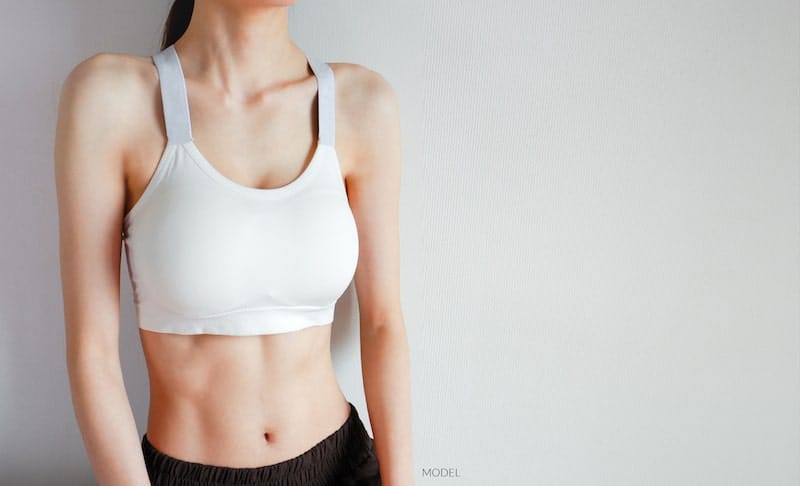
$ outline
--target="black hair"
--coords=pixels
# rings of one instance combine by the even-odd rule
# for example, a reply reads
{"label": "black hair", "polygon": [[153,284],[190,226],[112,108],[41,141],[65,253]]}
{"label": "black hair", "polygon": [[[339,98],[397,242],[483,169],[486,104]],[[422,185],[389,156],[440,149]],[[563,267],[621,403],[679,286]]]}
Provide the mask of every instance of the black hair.
{"label": "black hair", "polygon": [[164,27],[161,45],[162,50],[176,42],[185,32],[189,24],[192,14],[194,6],[194,0],[174,0],[169,11]]}

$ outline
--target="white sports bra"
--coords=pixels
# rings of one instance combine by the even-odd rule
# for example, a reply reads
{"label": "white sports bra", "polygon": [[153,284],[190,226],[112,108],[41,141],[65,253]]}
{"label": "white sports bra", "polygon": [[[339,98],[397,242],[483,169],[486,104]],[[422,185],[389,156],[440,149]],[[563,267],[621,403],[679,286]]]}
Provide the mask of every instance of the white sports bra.
{"label": "white sports bra", "polygon": [[313,157],[299,176],[288,184],[276,188],[262,189],[241,185],[218,172],[193,143],[186,86],[177,52],[173,44],[151,57],[158,72],[168,142],[146,188],[132,208],[124,215],[122,236],[139,328],[163,333],[196,334],[255,335],[288,332],[332,323],[335,304],[353,279],[359,252],[357,230],[348,200],[334,142],[335,96],[333,71],[328,64],[304,55],[316,78],[318,106],[318,139]]}

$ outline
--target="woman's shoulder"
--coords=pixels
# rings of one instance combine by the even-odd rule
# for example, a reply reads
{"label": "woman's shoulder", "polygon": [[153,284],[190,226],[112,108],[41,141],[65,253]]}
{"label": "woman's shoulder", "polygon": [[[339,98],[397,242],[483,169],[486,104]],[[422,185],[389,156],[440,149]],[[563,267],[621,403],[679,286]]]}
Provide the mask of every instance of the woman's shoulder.
{"label": "woman's shoulder", "polygon": [[111,52],[98,52],[77,62],[66,76],[65,83],[75,87],[81,87],[88,92],[90,88],[102,93],[111,93],[117,95],[124,94],[124,90],[139,87],[154,77],[155,68],[149,56],[141,56],[127,53]]}
{"label": "woman's shoulder", "polygon": [[352,139],[362,152],[373,145],[380,147],[385,143],[387,133],[396,131],[400,121],[400,114],[398,96],[392,84],[385,75],[371,67],[360,64],[345,62],[328,63],[334,73],[337,117],[343,118],[346,126],[352,129]]}
{"label": "woman's shoulder", "polygon": [[330,62],[328,64],[334,73],[337,89],[337,95],[352,101],[361,102],[363,107],[373,106],[377,103],[386,103],[396,96],[392,84],[382,73],[371,67],[361,64],[346,62]]}
{"label": "woman's shoulder", "polygon": [[[141,104],[141,97],[152,89],[153,83],[157,83],[157,73],[149,57],[117,52],[98,52],[77,62],[69,71],[61,86],[61,97],[64,102],[74,101],[95,116],[104,117],[124,116]],[[96,112],[95,108],[106,108]]]}
{"label": "woman's shoulder", "polygon": [[115,52],[99,52],[77,62],[66,75],[60,89],[59,109],[70,122],[70,128],[84,133],[91,132],[103,134],[103,138],[110,138],[121,147],[126,147],[132,133],[137,133],[142,125],[143,115],[149,112],[141,108],[153,97],[154,89],[158,82],[156,69],[149,57]]}

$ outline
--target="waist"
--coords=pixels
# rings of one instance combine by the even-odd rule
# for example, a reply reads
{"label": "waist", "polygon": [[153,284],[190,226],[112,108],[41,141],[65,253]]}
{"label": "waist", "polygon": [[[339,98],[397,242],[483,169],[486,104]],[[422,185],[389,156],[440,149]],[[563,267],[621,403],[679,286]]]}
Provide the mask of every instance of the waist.
{"label": "waist", "polygon": [[185,461],[232,467],[256,467],[273,464],[295,457],[306,451],[338,429],[345,421],[349,412],[349,404],[335,383],[310,384],[305,390],[300,387],[276,390],[275,398],[267,403],[259,402],[249,394],[229,395],[222,387],[219,394],[202,403],[161,399],[155,394],[151,396],[146,432],[151,442],[168,455]]}

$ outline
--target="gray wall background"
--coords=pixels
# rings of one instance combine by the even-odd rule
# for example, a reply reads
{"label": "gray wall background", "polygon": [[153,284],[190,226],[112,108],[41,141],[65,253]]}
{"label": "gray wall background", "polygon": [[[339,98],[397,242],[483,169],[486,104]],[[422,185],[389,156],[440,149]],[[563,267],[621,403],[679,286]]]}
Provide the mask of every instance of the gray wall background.
{"label": "gray wall background", "polygon": [[[800,41],[798,1],[532,2],[304,0],[292,8],[291,27],[296,42],[328,62],[359,62],[380,72],[394,85],[401,102],[405,154],[401,213],[403,302],[411,347],[416,484],[601,485],[796,485],[800,483],[800,199]],[[0,188],[0,484],[94,484],[71,407],[65,363],[63,319],[58,266],[57,213],[52,170],[53,134],[59,85],[73,65],[98,50],[150,55],[156,51],[168,1],[78,0],[4,3],[0,31],[3,74],[0,96],[0,142],[4,150]],[[365,416],[357,342],[357,304],[352,286],[337,307],[334,354],[342,387]],[[122,357],[127,389],[141,433],[146,423],[148,385],[126,273],[122,268]],[[422,468],[456,468],[458,479],[426,479]]]}

